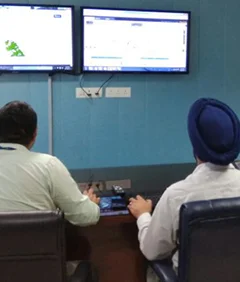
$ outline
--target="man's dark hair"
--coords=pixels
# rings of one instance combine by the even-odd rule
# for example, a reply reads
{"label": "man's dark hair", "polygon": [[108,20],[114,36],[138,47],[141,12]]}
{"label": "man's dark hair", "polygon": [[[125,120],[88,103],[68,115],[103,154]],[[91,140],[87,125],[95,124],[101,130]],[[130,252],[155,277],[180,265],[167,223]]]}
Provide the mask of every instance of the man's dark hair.
{"label": "man's dark hair", "polygon": [[13,101],[0,108],[0,143],[15,143],[20,144],[26,146],[30,144],[33,139],[37,126],[37,113],[33,110],[31,106],[24,102],[18,101]]}

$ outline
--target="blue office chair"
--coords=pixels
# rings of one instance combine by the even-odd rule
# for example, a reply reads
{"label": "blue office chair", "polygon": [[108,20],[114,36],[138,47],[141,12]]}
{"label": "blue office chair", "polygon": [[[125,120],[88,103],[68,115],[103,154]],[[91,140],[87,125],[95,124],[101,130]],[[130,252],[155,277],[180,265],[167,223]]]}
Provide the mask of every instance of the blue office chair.
{"label": "blue office chair", "polygon": [[179,260],[178,275],[174,272],[171,264],[167,261],[154,261],[149,263],[159,278],[161,282],[232,282],[240,281],[240,198],[223,199],[204,201],[200,201],[183,204],[180,210],[179,239]]}

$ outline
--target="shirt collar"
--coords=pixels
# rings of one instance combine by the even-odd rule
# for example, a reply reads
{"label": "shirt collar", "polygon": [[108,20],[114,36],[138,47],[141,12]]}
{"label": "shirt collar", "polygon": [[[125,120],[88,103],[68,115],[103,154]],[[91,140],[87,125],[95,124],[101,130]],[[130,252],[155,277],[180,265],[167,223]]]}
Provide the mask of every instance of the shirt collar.
{"label": "shirt collar", "polygon": [[202,163],[197,166],[194,171],[194,173],[199,171],[206,170],[221,171],[229,169],[235,169],[233,165],[231,164],[225,166],[217,165],[207,162],[208,163]]}
{"label": "shirt collar", "polygon": [[0,143],[0,146],[3,147],[13,148],[19,151],[29,151],[26,147],[20,144],[14,143]]}

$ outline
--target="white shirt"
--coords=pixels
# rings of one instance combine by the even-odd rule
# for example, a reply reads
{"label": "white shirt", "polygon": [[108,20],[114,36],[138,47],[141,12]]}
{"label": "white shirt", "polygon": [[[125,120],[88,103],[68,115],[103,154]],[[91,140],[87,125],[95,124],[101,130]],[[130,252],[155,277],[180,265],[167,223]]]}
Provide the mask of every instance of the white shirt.
{"label": "white shirt", "polygon": [[99,207],[86,196],[81,193],[76,183],[72,178],[70,174],[62,162],[55,157],[45,154],[31,152],[24,146],[17,144],[6,144],[0,144],[1,147],[15,148],[16,150],[0,150],[0,211],[22,211],[45,210],[54,210],[59,209],[63,211],[67,220],[76,225],[85,226],[97,223],[99,219],[100,213]]}
{"label": "white shirt", "polygon": [[[184,180],[176,183],[167,188],[157,204],[152,216],[148,213],[144,213],[138,218],[137,223],[139,230],[140,249],[147,258],[149,260],[162,259],[168,257],[175,248],[176,246],[176,231],[178,230],[179,222],[179,211],[182,204],[188,202],[193,201],[215,199],[233,197],[240,197],[240,171],[236,169],[231,165],[223,167],[224,166],[217,166],[209,163],[205,163],[197,166],[193,173]],[[176,269],[178,266],[178,255],[177,251],[173,257],[173,264]]]}

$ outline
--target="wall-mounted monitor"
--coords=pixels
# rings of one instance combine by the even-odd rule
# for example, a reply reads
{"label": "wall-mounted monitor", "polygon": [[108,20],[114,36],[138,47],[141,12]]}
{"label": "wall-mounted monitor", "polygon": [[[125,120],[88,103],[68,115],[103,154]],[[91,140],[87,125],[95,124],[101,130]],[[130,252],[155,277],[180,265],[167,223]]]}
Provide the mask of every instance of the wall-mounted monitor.
{"label": "wall-mounted monitor", "polygon": [[81,72],[124,72],[179,73],[189,73],[189,40],[190,18],[190,12],[170,11],[158,11],[136,10],[101,8],[81,7],[82,45]]}
{"label": "wall-mounted monitor", "polygon": [[0,72],[61,72],[70,72],[74,70],[74,58],[73,45],[74,39],[73,26],[74,10],[73,6],[64,6],[16,4],[0,4]]}

